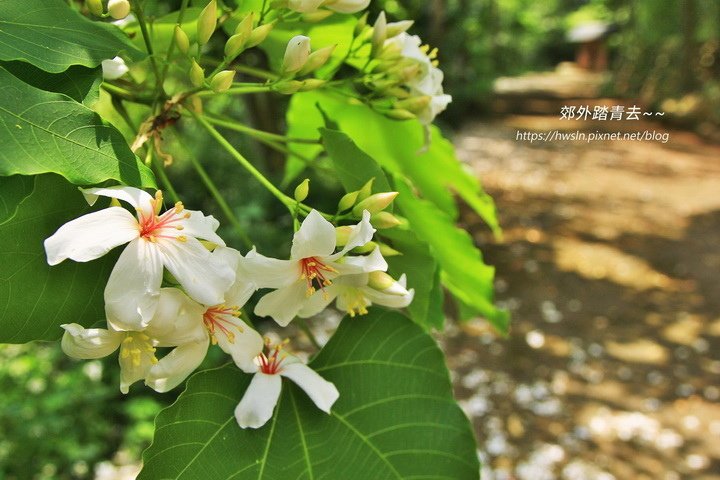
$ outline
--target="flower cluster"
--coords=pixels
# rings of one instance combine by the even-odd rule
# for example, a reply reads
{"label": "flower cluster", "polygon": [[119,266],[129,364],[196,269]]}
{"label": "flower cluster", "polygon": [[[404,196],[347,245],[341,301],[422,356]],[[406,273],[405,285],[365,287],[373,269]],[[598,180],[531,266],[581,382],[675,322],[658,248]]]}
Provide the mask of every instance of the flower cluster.
{"label": "flower cluster", "polygon": [[[259,301],[254,311],[259,316],[270,316],[281,326],[286,326],[296,317],[310,317],[320,312],[333,301],[352,316],[365,313],[372,302],[401,309],[411,303],[414,291],[406,289],[405,276],[396,281],[386,274],[387,264],[377,245],[368,255],[353,255],[352,251],[370,244],[375,232],[368,211],[362,211],[362,220],[356,225],[342,227],[343,246],[337,252],[337,229],[316,210],[311,210],[295,234],[289,260],[265,257],[253,249],[245,256],[228,246],[216,233],[219,223],[212,217],[197,211],[186,210],[180,201],[164,212],[161,191],[152,196],[139,188],[119,187],[83,189],[86,199],[92,205],[101,197],[111,197],[111,206],[70,221],[45,241],[48,264],[55,265],[67,259],[85,263],[103,256],[116,247],[126,244],[111,273],[104,291],[106,328],[85,328],[78,324],[65,324],[62,349],[73,358],[92,359],[107,356],[118,350],[121,370],[121,392],[127,393],[131,384],[141,380],[157,392],[165,392],[179,385],[201,364],[211,344],[217,345],[230,356],[241,370],[255,375],[235,413],[240,427],[259,428],[270,418],[280,392],[280,375],[297,383],[323,411],[328,412],[338,396],[336,388],[293,356],[283,352],[280,344],[263,354],[265,343],[260,334],[240,318],[243,307],[257,289],[272,288]],[[135,216],[120,205],[121,200],[134,208]],[[168,353],[158,359],[158,348],[170,349]]]}

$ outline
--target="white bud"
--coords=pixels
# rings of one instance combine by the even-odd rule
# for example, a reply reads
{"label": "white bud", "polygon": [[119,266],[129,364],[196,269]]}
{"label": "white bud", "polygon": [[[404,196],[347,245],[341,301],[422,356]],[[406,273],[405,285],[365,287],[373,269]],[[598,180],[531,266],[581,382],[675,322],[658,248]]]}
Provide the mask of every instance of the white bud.
{"label": "white bud", "polygon": [[126,0],[110,0],[108,3],[108,11],[111,17],[117,20],[123,19],[129,15],[130,11],[130,3]]}
{"label": "white bud", "polygon": [[316,51],[311,53],[306,63],[298,73],[302,75],[309,73],[325,65],[331,56],[337,45],[332,45],[320,49]]}
{"label": "white bud", "polygon": [[370,0],[338,0],[334,1],[330,0],[325,2],[324,6],[327,8],[340,13],[355,13],[365,9],[370,4]]}
{"label": "white bud", "polygon": [[324,0],[288,0],[288,8],[294,11],[302,13],[314,12],[322,4]]}
{"label": "white bud", "polygon": [[104,60],[101,62],[102,68],[102,72],[104,80],[114,80],[121,77],[129,70],[124,61],[121,57],[117,56],[112,59]]}
{"label": "white bud", "polygon": [[387,24],[386,33],[387,38],[392,38],[400,34],[406,32],[410,28],[411,28],[415,21],[409,20],[403,20],[405,21],[393,22]]}
{"label": "white bud", "polygon": [[310,38],[302,35],[299,35],[294,37],[289,41],[285,52],[282,69],[284,73],[293,73],[298,71],[304,66],[308,59],[311,51],[310,42]]}
{"label": "white bud", "polygon": [[383,10],[379,15],[373,27],[372,48],[372,57],[376,57],[383,47],[387,38],[387,23],[386,16]]}

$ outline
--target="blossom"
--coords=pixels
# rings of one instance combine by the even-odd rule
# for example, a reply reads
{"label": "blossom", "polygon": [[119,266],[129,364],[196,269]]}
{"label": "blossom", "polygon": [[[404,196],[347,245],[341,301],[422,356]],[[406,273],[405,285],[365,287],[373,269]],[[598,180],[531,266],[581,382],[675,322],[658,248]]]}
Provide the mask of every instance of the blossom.
{"label": "blossom", "polygon": [[185,210],[181,202],[161,215],[162,195],[159,191],[154,198],[138,188],[121,187],[83,189],[83,193],[91,205],[101,196],[122,200],[133,206],[137,212],[137,219],[125,209],[115,206],[87,214],[65,224],[44,242],[48,263],[53,266],[68,258],[80,262],[86,262],[101,257],[115,247],[128,243],[111,272],[104,294],[108,321],[114,329],[139,331],[147,327],[156,310],[163,274],[163,267],[167,268],[191,298],[205,305],[223,304],[223,296],[235,279],[234,270],[211,255],[198,238],[224,246],[223,240],[215,233],[219,223],[211,216],[204,216],[201,212]]}
{"label": "blossom", "polygon": [[444,94],[442,84],[444,76],[442,71],[437,67],[436,50],[430,51],[428,46],[421,46],[421,39],[417,36],[403,32],[386,40],[383,47],[387,51],[398,51],[403,58],[406,58],[419,68],[405,83],[412,95],[430,97],[426,107],[417,113],[419,119],[424,125],[429,125],[439,113],[443,111],[452,100],[452,96]]}
{"label": "blossom", "polygon": [[323,5],[327,8],[334,11],[341,13],[355,13],[365,9],[369,6],[370,0],[326,0]]}
{"label": "blossom", "polygon": [[370,241],[375,231],[370,222],[370,213],[364,210],[361,222],[350,228],[345,246],[339,252],[334,253],[337,244],[335,228],[316,211],[312,209],[294,236],[289,260],[282,260],[266,257],[258,253],[253,248],[241,262],[241,268],[249,273],[257,288],[273,288],[278,289],[263,296],[255,307],[255,313],[260,316],[271,316],[280,326],[286,326],[303,307],[306,301],[318,290],[324,291],[339,276],[387,269],[387,264],[377,248],[368,256],[347,256],[349,251]]}
{"label": "blossom", "polygon": [[281,352],[282,344],[269,349],[268,355],[261,353],[256,359],[256,372],[235,411],[236,420],[241,428],[258,428],[263,426],[271,417],[280,395],[282,384],[281,376],[291,380],[305,391],[318,408],[329,414],[332,406],[339,397],[339,393],[333,383],[327,381],[309,367],[300,361],[297,357]]}
{"label": "blossom", "polygon": [[106,80],[114,80],[122,76],[129,71],[127,66],[122,58],[118,56],[111,59],[104,60],[101,62],[103,78]]}
{"label": "blossom", "polygon": [[408,306],[414,298],[414,289],[408,290],[406,278],[404,274],[396,281],[383,272],[373,272],[344,276],[339,278],[323,292],[316,292],[305,304],[298,314],[302,318],[308,318],[321,312],[335,299],[338,310],[347,312],[352,318],[358,314],[362,315],[367,313],[367,307],[373,304],[381,305],[393,308],[403,308]]}
{"label": "blossom", "polygon": [[[124,393],[128,392],[129,386],[139,380],[145,379],[147,385],[159,392],[166,392],[178,385],[201,364],[207,350],[207,333],[199,320],[202,316],[202,309],[199,305],[186,301],[187,297],[179,290],[174,288],[163,288],[160,293],[157,310],[150,325],[144,331],[121,331],[114,329],[110,324],[108,329],[94,328],[86,329],[75,323],[61,325],[65,330],[61,343],[62,350],[71,357],[81,359],[94,359],[107,356],[119,349],[119,362],[121,370],[120,390]],[[155,355],[157,347],[176,347],[159,361]]]}

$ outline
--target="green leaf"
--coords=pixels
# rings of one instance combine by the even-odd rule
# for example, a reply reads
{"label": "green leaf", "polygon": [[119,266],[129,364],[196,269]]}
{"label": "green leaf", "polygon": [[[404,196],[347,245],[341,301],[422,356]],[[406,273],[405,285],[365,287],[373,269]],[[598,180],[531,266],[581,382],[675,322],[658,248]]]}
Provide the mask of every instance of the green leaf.
{"label": "green leaf", "polygon": [[34,187],[34,183],[33,178],[19,175],[8,177],[0,177],[0,226],[15,216],[20,204],[25,198],[31,194]]}
{"label": "green leaf", "polygon": [[[68,221],[89,212],[90,208],[77,188],[73,186],[57,175],[48,174],[23,179],[24,186],[18,190],[16,183],[20,177],[0,177],[0,205],[17,205],[17,212],[0,226],[0,284],[0,343],[23,343],[34,340],[51,340],[59,338],[63,334],[59,324],[76,322],[88,326],[104,318],[103,290],[117,255],[111,255],[89,263],[66,261],[52,268],[47,264],[43,241]],[[27,182],[32,186],[31,194],[26,191]]]}
{"label": "green leaf", "polygon": [[43,70],[53,73],[63,72],[73,65],[81,65],[87,67],[98,67],[103,60],[112,58],[121,53],[131,60],[136,61],[146,57],[144,53],[134,47],[126,36],[114,25],[89,20],[81,15],[62,0],[0,0],[0,60],[20,60],[30,63]]}
{"label": "green leaf", "polygon": [[403,274],[407,275],[408,288],[412,288],[416,291],[413,301],[407,308],[408,312],[413,320],[427,330],[434,328],[441,331],[444,325],[445,317],[443,310],[444,297],[440,280],[440,269],[427,243],[422,241],[411,231],[395,228],[379,231],[381,236],[392,240],[393,247],[403,255],[390,257],[386,259],[389,265],[388,271],[395,279]]}
{"label": "green leaf", "polygon": [[7,176],[16,174],[29,175],[52,172],[60,174],[72,183],[80,185],[96,184],[111,179],[119,181],[127,185],[141,187],[156,187],[152,172],[131,151],[121,134],[113,127],[104,123],[98,115],[88,108],[61,94],[47,92],[27,85],[0,66],[0,143],[3,147],[0,151],[0,176]]}
{"label": "green leaf", "polygon": [[[465,170],[455,155],[452,144],[444,138],[436,127],[431,127],[431,143],[428,150],[423,153],[424,141],[423,127],[416,121],[397,121],[386,118],[362,104],[343,96],[319,91],[293,95],[287,116],[289,136],[317,138],[317,129],[323,125],[323,119],[314,104],[319,103],[324,111],[340,125],[340,130],[344,132],[364,151],[373,158],[388,172],[402,175],[410,179],[423,196],[452,218],[457,219],[457,209],[453,195],[454,191],[477,212],[496,234],[501,235],[492,198],[483,192],[477,179]],[[306,167],[291,156],[288,160],[284,182],[289,182]],[[318,147],[311,145],[291,145],[292,150],[312,158],[318,153]]]}
{"label": "green leaf", "polygon": [[283,380],[283,390],[273,418],[259,430],[239,429],[233,413],[251,379],[233,365],[198,373],[189,380],[186,390],[173,405],[157,416],[155,440],[143,456],[144,467],[138,479],[192,479],[275,480],[296,479],[389,480],[398,479],[475,480],[479,479],[479,466],[469,422],[455,402],[443,355],[431,337],[399,313],[376,310],[366,316],[344,320],[336,333],[311,365],[322,376],[336,385],[341,395],[329,415],[318,410],[303,391],[287,380]]}
{"label": "green leaf", "polygon": [[494,268],[485,264],[481,253],[475,246],[471,237],[467,232],[456,227],[452,218],[438,208],[430,201],[417,198],[405,180],[395,177],[395,189],[400,193],[395,201],[401,212],[408,220],[414,232],[431,247],[433,256],[441,266],[443,283],[451,293],[484,316],[503,334],[507,333],[509,320],[508,313],[495,307],[493,303],[493,288]]}
{"label": "green leaf", "polygon": [[343,132],[326,128],[320,128],[321,137],[326,150],[332,160],[335,171],[344,188],[349,192],[359,190],[368,180],[375,178],[373,185],[373,192],[387,192],[392,190],[385,174],[375,161],[368,155],[357,147],[355,143]]}
{"label": "green leaf", "polygon": [[27,63],[18,61],[0,62],[0,67],[5,68],[17,78],[30,85],[45,91],[65,94],[74,100],[90,106],[99,99],[99,89],[102,82],[102,71],[100,67],[92,69],[81,66],[73,66],[63,72],[55,74],[50,74]]}

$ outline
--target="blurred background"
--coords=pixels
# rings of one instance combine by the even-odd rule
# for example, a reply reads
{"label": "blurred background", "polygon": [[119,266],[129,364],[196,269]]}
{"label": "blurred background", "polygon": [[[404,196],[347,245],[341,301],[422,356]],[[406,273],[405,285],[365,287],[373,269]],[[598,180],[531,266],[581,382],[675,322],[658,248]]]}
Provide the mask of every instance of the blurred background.
{"label": "blurred background", "polygon": [[[499,242],[468,208],[461,220],[497,271],[497,301],[513,313],[513,327],[509,338],[499,338],[481,318],[460,325],[452,321],[438,339],[446,351],[461,404],[475,426],[485,480],[640,480],[720,479],[720,281],[720,146],[720,1],[712,0],[377,0],[372,3],[371,21],[383,7],[393,19],[417,18],[413,32],[438,49],[447,91],[455,100],[438,121],[457,146],[459,156],[496,200],[505,237]],[[152,440],[154,414],[174,400],[179,391],[161,395],[140,387],[120,396],[115,358],[78,363],[63,355],[58,344],[0,345],[0,479],[134,479],[141,452]],[[221,216],[189,159],[203,158],[204,166],[255,241],[267,246],[267,253],[287,251],[287,237],[277,227],[292,228],[283,211],[253,180],[245,177],[213,143],[179,123],[180,136],[166,129],[166,144],[176,161],[170,173],[186,204]],[[256,95],[246,102],[217,106],[261,128],[280,123],[282,105]],[[528,141],[519,134],[552,132],[655,132],[668,140]],[[618,106],[656,113],[648,120],[561,120],[562,107]],[[238,133],[228,138],[263,168],[280,176],[281,158]],[[180,2],[149,0],[145,8],[151,18],[177,8]],[[317,323],[317,334],[323,339],[336,318]],[[205,361],[208,367],[225,361],[217,351]],[[242,245],[230,228],[222,233],[231,244]]]}

